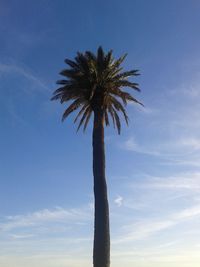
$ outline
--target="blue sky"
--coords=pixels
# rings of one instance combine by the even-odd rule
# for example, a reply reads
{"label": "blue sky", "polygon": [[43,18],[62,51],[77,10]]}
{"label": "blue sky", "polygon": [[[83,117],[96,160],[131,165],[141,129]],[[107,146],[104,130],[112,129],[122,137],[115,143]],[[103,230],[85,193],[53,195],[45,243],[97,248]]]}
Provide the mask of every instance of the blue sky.
{"label": "blue sky", "polygon": [[86,1],[46,1],[9,1],[1,0],[0,5],[0,122],[1,126],[0,139],[0,263],[1,267],[81,267],[92,266],[93,210],[93,188],[91,148],[91,124],[84,135],[81,131],[76,135],[76,126],[72,124],[73,116],[61,124],[61,116],[65,106],[49,101],[52,93],[56,88],[55,81],[60,78],[58,74],[65,66],[64,58],[74,58],[76,51],[95,50],[101,44],[105,50],[112,48],[116,57],[126,52],[128,56],[124,64],[125,69],[140,69],[141,75],[137,79],[143,92],[134,95],[145,104],[145,109],[131,105],[128,108],[130,123],[129,127],[124,126],[120,136],[111,128],[106,130],[106,151],[107,163],[106,168],[109,190],[112,247],[111,254],[112,266],[163,267],[198,267],[200,263],[199,249],[200,245],[200,123],[199,117],[200,101],[200,45],[199,18],[200,2],[195,0],[185,1],[132,0]]}

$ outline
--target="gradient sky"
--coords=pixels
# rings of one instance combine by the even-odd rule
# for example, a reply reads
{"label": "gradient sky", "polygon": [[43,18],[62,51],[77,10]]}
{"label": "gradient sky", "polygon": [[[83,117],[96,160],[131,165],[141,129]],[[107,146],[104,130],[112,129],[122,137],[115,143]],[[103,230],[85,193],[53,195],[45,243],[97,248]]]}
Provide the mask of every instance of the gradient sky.
{"label": "gradient sky", "polygon": [[64,58],[74,58],[76,51],[95,50],[101,44],[105,50],[112,48],[116,57],[127,52],[128,56],[124,64],[125,69],[140,69],[141,75],[136,80],[140,85],[142,92],[134,95],[146,105],[144,109],[131,104],[128,109],[131,124],[128,128],[124,124],[120,137],[112,128],[106,129],[106,151],[107,163],[106,168],[109,190],[111,221],[111,236],[112,242],[111,257],[112,267],[200,267],[200,118],[199,114],[200,106],[200,0],[123,0],[83,0],[37,0],[33,1],[1,0],[0,5],[0,166],[0,267],[84,267],[92,266],[93,210],[93,187],[91,145],[91,124],[84,135],[81,131],[76,135],[76,126],[72,123],[75,113],[65,123],[61,123],[61,116],[65,106],[49,100],[56,87],[55,81],[60,78],[58,74],[65,66]]}

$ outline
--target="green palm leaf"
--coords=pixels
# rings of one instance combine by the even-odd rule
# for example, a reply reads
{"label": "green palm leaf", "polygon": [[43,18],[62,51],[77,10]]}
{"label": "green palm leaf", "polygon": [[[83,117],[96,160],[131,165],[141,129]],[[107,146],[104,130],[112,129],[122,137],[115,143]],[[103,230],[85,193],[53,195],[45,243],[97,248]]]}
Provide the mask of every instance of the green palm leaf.
{"label": "green palm leaf", "polygon": [[128,117],[125,108],[127,103],[131,101],[141,105],[144,105],[131,94],[125,91],[124,88],[131,88],[137,91],[140,91],[138,83],[129,80],[130,77],[134,77],[140,75],[138,70],[123,71],[122,64],[128,54],[122,56],[117,59],[114,59],[112,50],[105,53],[101,46],[100,46],[95,54],[90,51],[83,53],[78,52],[74,60],[65,59],[65,62],[68,66],[68,68],[61,71],[60,74],[66,78],[56,82],[61,86],[53,94],[51,100],[58,100],[62,103],[65,103],[71,100],[73,101],[66,109],[63,115],[62,120],[68,117],[72,112],[81,108],[74,121],[75,123],[80,118],[78,129],[84,124],[83,130],[85,130],[90,120],[92,114],[97,109],[103,109],[103,116],[105,125],[109,127],[109,116],[111,117],[114,128],[116,125],[118,133],[120,133],[121,127],[120,118],[118,114],[120,112],[122,113],[126,123],[128,124]]}

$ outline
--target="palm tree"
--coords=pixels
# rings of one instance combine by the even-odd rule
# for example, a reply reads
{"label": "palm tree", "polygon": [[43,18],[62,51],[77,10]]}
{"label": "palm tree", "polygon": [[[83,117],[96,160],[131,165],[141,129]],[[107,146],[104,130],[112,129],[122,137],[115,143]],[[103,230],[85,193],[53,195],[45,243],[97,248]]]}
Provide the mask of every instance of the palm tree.
{"label": "palm tree", "polygon": [[57,81],[57,84],[61,85],[54,93],[51,100],[59,100],[61,104],[72,100],[64,112],[62,119],[63,120],[74,111],[79,110],[75,118],[74,122],[80,119],[77,132],[82,124],[85,131],[92,114],[94,118],[93,123],[93,164],[94,186],[95,211],[94,222],[94,234],[93,263],[94,267],[110,267],[110,241],[109,218],[109,208],[107,194],[107,189],[105,173],[105,161],[104,138],[104,125],[109,126],[111,119],[119,134],[121,127],[119,112],[121,112],[128,125],[128,117],[126,113],[125,107],[129,101],[143,105],[130,94],[124,91],[122,87],[128,87],[140,92],[137,83],[128,81],[128,77],[139,75],[138,70],[124,71],[120,64],[124,61],[126,54],[121,57],[117,60],[113,58],[112,50],[105,54],[103,50],[100,46],[96,55],[89,51],[82,53],[78,53],[74,60],[65,59],[65,63],[70,67],[59,72],[66,79]]}

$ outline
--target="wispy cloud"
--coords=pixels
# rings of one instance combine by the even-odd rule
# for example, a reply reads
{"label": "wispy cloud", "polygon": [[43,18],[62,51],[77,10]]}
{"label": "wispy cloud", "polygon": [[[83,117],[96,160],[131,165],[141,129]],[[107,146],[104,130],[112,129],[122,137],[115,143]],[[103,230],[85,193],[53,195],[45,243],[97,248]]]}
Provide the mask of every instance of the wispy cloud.
{"label": "wispy cloud", "polygon": [[144,146],[137,142],[135,137],[129,137],[126,141],[122,142],[120,146],[122,150],[132,151],[140,154],[144,154],[150,156],[156,157],[161,161],[157,161],[158,164],[167,165],[180,165],[195,166],[200,167],[200,138],[197,136],[183,136],[181,137],[167,140],[166,139],[164,143],[157,140],[153,140],[149,143]]}
{"label": "wispy cloud", "polygon": [[134,137],[132,137],[128,139],[121,145],[122,149],[123,149],[136,152],[139,153],[150,155],[156,156],[160,155],[160,152],[159,151],[155,151],[154,149],[151,150],[147,148],[140,146],[136,141]]}
{"label": "wispy cloud", "polygon": [[180,97],[189,97],[193,99],[200,97],[200,91],[199,82],[199,78],[197,77],[192,81],[190,81],[187,85],[186,83],[179,86],[179,88],[174,89],[170,91],[170,94],[173,95],[178,95]]}
{"label": "wispy cloud", "polygon": [[133,187],[137,186],[144,187],[162,189],[168,189],[175,190],[179,189],[186,190],[191,190],[196,192],[200,190],[200,173],[198,172],[188,172],[190,173],[175,174],[177,175],[163,177],[147,176],[147,178],[142,182],[137,184],[133,184]]}
{"label": "wispy cloud", "polygon": [[[6,263],[7,264],[14,264],[14,262],[23,263],[25,267],[29,261],[31,262],[30,266],[34,266],[35,262],[39,264],[44,263],[43,266],[59,265],[60,263],[64,264],[80,264],[80,262],[86,262],[85,258],[87,254],[91,249],[89,248],[92,243],[92,238],[81,229],[90,223],[92,216],[90,207],[88,205],[78,208],[65,209],[61,207],[57,207],[53,209],[45,209],[19,215],[13,215],[1,218],[0,229],[0,252],[0,264],[4,264],[4,258]],[[80,256],[81,260],[77,261],[76,257],[77,253]],[[87,260],[91,257],[87,256]]]}
{"label": "wispy cloud", "polygon": [[136,106],[134,102],[130,102],[129,104],[130,106],[134,106],[135,110],[139,112],[143,115],[147,115],[151,116],[153,115],[157,115],[159,114],[159,110],[155,108],[149,107],[148,104],[144,104],[146,105],[144,107],[140,105],[138,105]]}
{"label": "wispy cloud", "polygon": [[118,197],[114,200],[114,202],[118,207],[121,207],[123,203],[123,197],[119,195],[120,196],[116,196]]}
{"label": "wispy cloud", "polygon": [[8,216],[4,218],[4,222],[0,222],[0,228],[2,232],[14,230],[12,229],[31,227],[52,222],[66,222],[64,223],[71,221],[77,222],[82,221],[88,221],[89,219],[88,212],[84,211],[80,209],[70,209],[68,210],[58,207],[52,210],[46,209],[23,215]]}
{"label": "wispy cloud", "polygon": [[41,90],[49,92],[49,88],[48,87],[42,79],[33,74],[28,68],[23,66],[24,67],[14,64],[5,64],[0,62],[0,74],[9,75],[9,76],[15,74],[16,74],[28,80],[36,85],[37,90]]}
{"label": "wispy cloud", "polygon": [[[26,103],[30,103],[29,107],[30,112],[36,106],[32,106],[33,101],[36,97],[40,100],[37,103],[37,110],[39,106],[42,110],[42,115],[47,114],[46,116],[49,116],[46,111],[47,95],[48,93],[48,99],[49,101],[50,95],[50,86],[44,81],[28,67],[23,65],[11,62],[5,63],[0,62],[0,80],[2,84],[1,99],[0,98],[1,106],[5,111],[4,119],[8,114],[9,118],[7,121],[11,122],[14,126],[19,125],[25,126],[32,127],[29,121],[26,117],[26,112],[21,112],[21,109],[19,107],[23,106],[23,110],[27,108]],[[48,111],[54,107],[48,100]],[[17,85],[17,90],[15,89]],[[43,98],[40,96],[43,95]]]}
{"label": "wispy cloud", "polygon": [[142,240],[147,238],[158,233],[159,232],[164,231],[177,225],[188,221],[189,220],[193,219],[195,217],[200,217],[200,205],[196,205],[189,208],[185,209],[184,209],[176,213],[174,213],[163,219],[152,219],[149,221],[144,220],[137,222],[133,224],[124,226],[124,230],[126,231],[126,235],[125,232],[122,237],[117,238],[114,242],[115,243],[131,242],[135,240]]}
{"label": "wispy cloud", "polygon": [[14,239],[25,239],[34,237],[34,235],[32,234],[11,234],[10,237]]}

